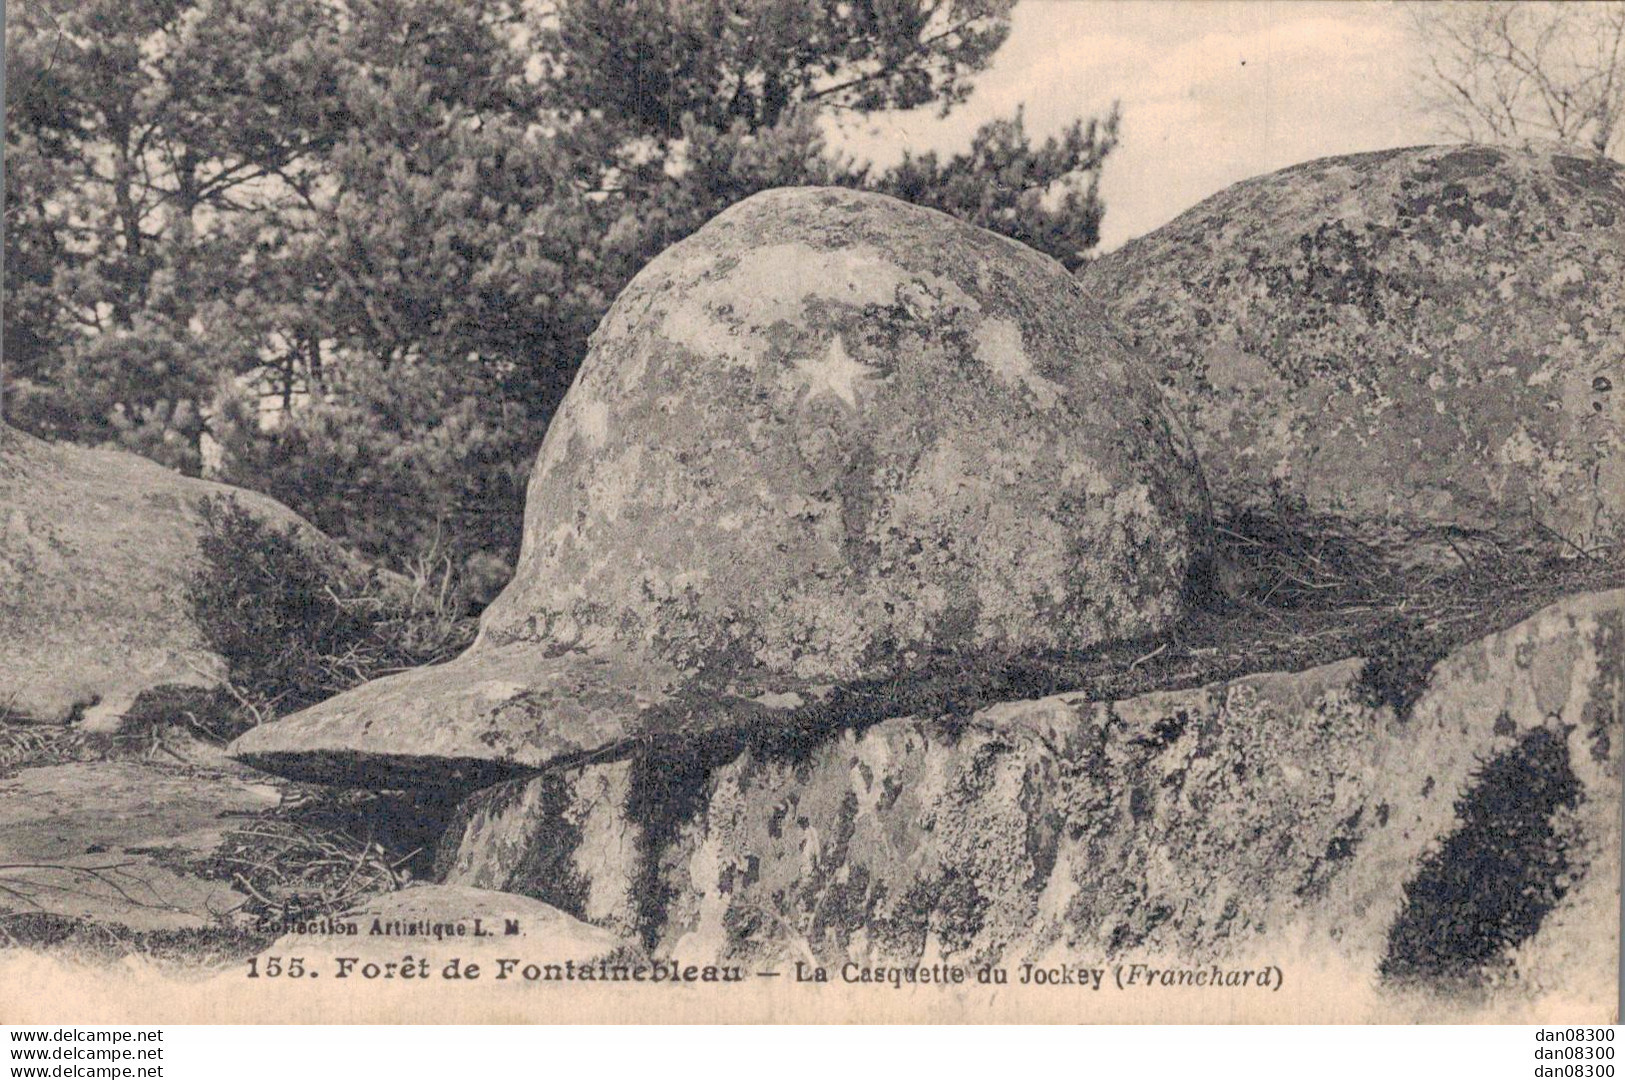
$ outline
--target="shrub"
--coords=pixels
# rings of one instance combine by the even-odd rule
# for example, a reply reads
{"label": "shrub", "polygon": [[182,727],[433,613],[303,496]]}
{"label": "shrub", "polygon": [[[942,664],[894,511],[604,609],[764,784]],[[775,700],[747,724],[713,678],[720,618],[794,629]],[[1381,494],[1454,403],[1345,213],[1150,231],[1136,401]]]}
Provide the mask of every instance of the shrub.
{"label": "shrub", "polygon": [[336,915],[376,895],[391,892],[424,875],[432,866],[431,852],[451,808],[434,793],[396,793],[311,791],[224,834],[220,846],[204,858],[182,862],[180,869],[199,876],[229,882],[248,898],[240,911],[264,926]]}
{"label": "shrub", "polygon": [[448,573],[436,578],[426,560],[414,576],[393,581],[317,552],[294,523],[276,527],[249,513],[231,496],[206,498],[200,505],[204,526],[199,545],[201,564],[188,585],[188,600],[207,644],[227,661],[230,682],[241,713],[238,730],[276,714],[303,708],[383,674],[449,658],[472,640],[473,620],[460,608]]}
{"label": "shrub", "polygon": [[1282,499],[1264,509],[1249,509],[1218,517],[1214,524],[1214,546],[1211,563],[1196,570],[1198,595],[1288,609],[1322,610],[1366,601],[1379,594],[1394,572],[1379,549],[1349,534],[1345,526],[1333,517],[1315,514],[1301,504]]}

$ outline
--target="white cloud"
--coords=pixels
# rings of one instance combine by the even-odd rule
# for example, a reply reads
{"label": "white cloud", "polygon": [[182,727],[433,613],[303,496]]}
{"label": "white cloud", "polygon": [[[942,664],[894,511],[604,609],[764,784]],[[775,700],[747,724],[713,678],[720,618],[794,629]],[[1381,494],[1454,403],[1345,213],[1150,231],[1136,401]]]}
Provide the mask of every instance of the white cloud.
{"label": "white cloud", "polygon": [[1011,36],[982,77],[971,100],[944,120],[928,110],[891,114],[840,130],[840,147],[858,157],[888,164],[906,149],[952,151],[964,148],[978,125],[1024,106],[1030,130],[1042,137],[1080,116],[1098,115],[1119,99],[1124,109],[1123,141],[1106,166],[1101,189],[1107,205],[1102,247],[1107,250],[1162,223],[1232,182],[1311,158],[1432,141],[1429,123],[1412,107],[1410,76],[1415,60],[1400,9],[1385,3],[1140,2],[1025,0],[1014,12]]}

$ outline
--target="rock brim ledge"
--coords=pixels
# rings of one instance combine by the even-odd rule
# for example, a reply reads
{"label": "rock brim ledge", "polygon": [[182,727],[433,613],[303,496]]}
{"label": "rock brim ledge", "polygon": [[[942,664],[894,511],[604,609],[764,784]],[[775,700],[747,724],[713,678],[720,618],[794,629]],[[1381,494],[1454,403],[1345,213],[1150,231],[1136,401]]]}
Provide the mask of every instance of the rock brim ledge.
{"label": "rock brim ledge", "polygon": [[[1493,978],[1584,994],[1611,989],[1574,983],[1575,972],[1611,972],[1619,878],[1619,766],[1625,697],[1625,589],[1568,597],[1508,629],[1457,648],[1437,665],[1408,715],[1365,703],[1358,690],[1362,661],[1351,659],[1297,673],[1270,673],[1110,703],[1069,695],[994,705],[955,725],[904,716],[832,738],[791,757],[752,750],[695,768],[684,785],[670,782],[671,764],[593,763],[483,790],[465,802],[444,841],[439,870],[450,882],[523,892],[662,948],[757,960],[810,952],[821,961],[936,956],[968,962],[1013,961],[1056,955],[1189,957],[1204,962],[1258,952],[1336,958],[1364,978]],[[1482,882],[1455,892],[1449,858],[1505,860],[1509,873],[1555,873],[1553,880]],[[1465,917],[1491,938],[1483,956],[1452,953],[1462,944],[1436,928]],[[640,788],[640,768],[669,782],[675,804],[665,817]],[[1545,833],[1562,855],[1542,861],[1513,847]],[[1519,764],[1525,757],[1564,777],[1551,807],[1540,801],[1552,778]],[[1483,814],[1528,813],[1530,820],[1483,833]],[[1526,774],[1530,790],[1489,788]]]}

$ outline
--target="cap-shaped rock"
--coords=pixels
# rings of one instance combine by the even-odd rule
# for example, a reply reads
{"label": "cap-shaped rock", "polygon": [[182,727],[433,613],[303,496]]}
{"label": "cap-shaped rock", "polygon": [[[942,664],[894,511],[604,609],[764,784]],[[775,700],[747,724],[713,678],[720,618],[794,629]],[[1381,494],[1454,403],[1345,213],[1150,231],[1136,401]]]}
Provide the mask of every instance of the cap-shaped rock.
{"label": "cap-shaped rock", "polygon": [[1082,290],[1058,265],[1020,244],[887,197],[836,189],[784,189],[746,199],[658,257],[627,286],[597,330],[584,366],[551,425],[529,484],[523,551],[512,583],[485,613],[478,642],[459,660],[372,683],[244,737],[235,752],[266,768],[323,779],[375,784],[473,775],[494,765],[535,767],[649,735],[790,722],[812,688],[891,677],[942,662],[990,664],[1155,632],[1179,614],[1188,569],[1206,530],[1206,494],[1188,448],[1170,429],[1155,386],[1097,323],[1076,318]]}
{"label": "cap-shaped rock", "polygon": [[1516,546],[1543,543],[1570,551],[1625,542],[1625,166],[1575,150],[1457,146],[1411,148],[1319,160],[1240,183],[1088,267],[1082,278],[1162,381],[1189,428],[1219,512],[1270,510],[1282,501],[1346,525],[1348,534],[1403,556],[1450,553],[1445,540],[1476,532]]}

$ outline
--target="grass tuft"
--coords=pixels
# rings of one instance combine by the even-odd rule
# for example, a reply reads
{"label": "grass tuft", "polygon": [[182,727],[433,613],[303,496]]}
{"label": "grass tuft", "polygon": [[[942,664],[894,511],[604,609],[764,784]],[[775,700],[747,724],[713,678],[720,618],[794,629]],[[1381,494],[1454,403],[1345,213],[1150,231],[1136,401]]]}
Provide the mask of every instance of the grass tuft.
{"label": "grass tuft", "polygon": [[426,795],[325,790],[312,788],[227,833],[218,848],[206,857],[186,860],[180,868],[197,876],[228,882],[248,897],[239,913],[263,924],[279,924],[341,913],[372,896],[396,890],[431,871],[434,845],[452,808]]}
{"label": "grass tuft", "polygon": [[294,524],[278,528],[250,514],[231,495],[206,499],[200,505],[205,527],[200,542],[202,565],[189,584],[188,599],[207,643],[228,662],[231,701],[220,715],[196,724],[224,741],[268,719],[305,707],[383,675],[452,658],[472,641],[476,625],[454,589],[449,559],[424,558],[404,579],[387,580],[375,571],[364,573],[313,552]]}

